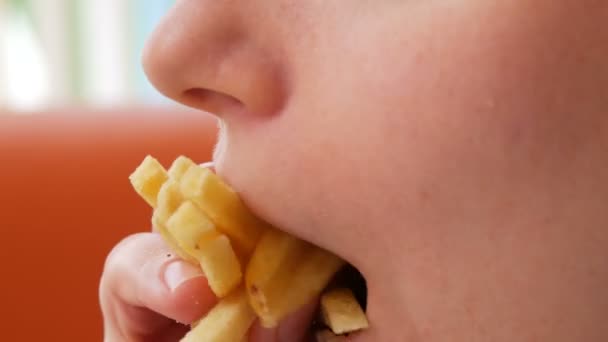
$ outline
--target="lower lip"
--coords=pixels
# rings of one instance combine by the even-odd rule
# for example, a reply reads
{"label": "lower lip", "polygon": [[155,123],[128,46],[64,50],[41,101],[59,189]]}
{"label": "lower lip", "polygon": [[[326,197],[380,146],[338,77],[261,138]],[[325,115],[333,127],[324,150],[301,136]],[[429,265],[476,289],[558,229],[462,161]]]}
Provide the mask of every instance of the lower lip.
{"label": "lower lip", "polygon": [[210,161],[208,162],[207,162],[200,164],[200,167],[208,169],[213,172],[215,173],[216,172],[214,162]]}

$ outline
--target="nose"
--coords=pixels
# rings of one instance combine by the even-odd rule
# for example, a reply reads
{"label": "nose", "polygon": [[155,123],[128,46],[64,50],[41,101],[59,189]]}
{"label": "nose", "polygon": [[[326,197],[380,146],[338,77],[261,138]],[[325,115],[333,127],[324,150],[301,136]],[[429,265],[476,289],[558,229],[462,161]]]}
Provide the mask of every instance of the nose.
{"label": "nose", "polygon": [[251,5],[250,1],[226,0],[179,0],[157,28],[148,42],[144,51],[143,64],[147,75],[152,84],[164,95],[182,104],[221,116],[227,116],[243,113],[265,116],[279,112],[285,102],[288,91],[286,69],[277,47],[277,39],[273,38],[272,28],[265,24],[262,6]]}

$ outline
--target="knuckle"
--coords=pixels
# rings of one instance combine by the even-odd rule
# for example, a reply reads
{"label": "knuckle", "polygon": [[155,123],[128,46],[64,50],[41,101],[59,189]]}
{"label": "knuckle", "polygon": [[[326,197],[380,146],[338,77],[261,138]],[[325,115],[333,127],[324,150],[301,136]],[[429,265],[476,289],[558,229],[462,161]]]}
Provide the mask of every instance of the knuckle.
{"label": "knuckle", "polygon": [[104,266],[104,274],[109,273],[116,271],[122,264],[123,266],[125,260],[129,260],[138,251],[134,250],[140,245],[140,241],[144,239],[146,234],[144,233],[139,233],[128,236],[116,244],[113,248],[109,253],[106,258]]}
{"label": "knuckle", "polygon": [[139,233],[128,236],[116,244],[108,254],[105,261],[102,272],[99,291],[101,298],[107,297],[107,293],[111,292],[113,288],[118,284],[115,283],[122,283],[123,275],[128,273],[146,258],[146,251],[150,250],[150,246],[154,244],[155,238],[152,233]]}

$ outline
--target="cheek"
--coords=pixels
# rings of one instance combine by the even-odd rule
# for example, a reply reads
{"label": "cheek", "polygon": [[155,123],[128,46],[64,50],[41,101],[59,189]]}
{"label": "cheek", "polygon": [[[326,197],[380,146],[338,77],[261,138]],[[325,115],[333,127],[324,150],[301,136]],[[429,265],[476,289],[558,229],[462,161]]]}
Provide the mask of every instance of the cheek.
{"label": "cheek", "polygon": [[[324,27],[321,21],[319,29],[331,33],[326,35],[310,34],[316,40],[301,46],[314,45],[298,63],[294,95],[282,116],[257,128],[231,127],[231,160],[248,163],[248,172],[236,173],[251,192],[279,199],[271,207],[261,204],[257,210],[303,237],[322,245],[335,241],[331,249],[346,253],[340,249],[358,245],[362,251],[370,240],[383,245],[372,228],[376,222],[389,223],[398,216],[404,226],[418,227],[439,224],[436,213],[440,211],[446,222],[471,211],[464,199],[482,198],[489,193],[516,193],[513,184],[535,172],[539,175],[562,162],[556,155],[563,153],[573,138],[563,133],[574,124],[573,110],[597,95],[597,85],[585,80],[595,71],[581,63],[571,49],[580,50],[585,43],[559,24],[567,14],[546,8],[531,9],[513,5],[485,3],[474,6],[449,7],[444,5],[419,6],[406,21],[401,17],[344,26],[344,31]],[[497,208],[512,200],[505,195],[499,205],[492,197],[483,203]],[[545,18],[528,14],[546,12]],[[581,18],[570,18],[570,22],[579,22]],[[253,141],[256,149],[246,147]]]}
{"label": "cheek", "polygon": [[[521,5],[489,3],[455,9],[438,6],[431,11],[417,13],[411,21],[368,25],[351,35],[358,39],[345,40],[339,51],[347,52],[339,58],[325,58],[317,74],[328,86],[308,97],[304,103],[326,101],[309,115],[293,119],[322,140],[328,163],[344,165],[330,184],[342,179],[349,198],[358,198],[355,193],[373,193],[375,199],[397,191],[430,192],[439,182],[452,192],[447,200],[475,195],[471,191],[501,182],[509,192],[512,183],[566,165],[590,122],[587,115],[598,108],[604,98],[606,70],[598,60],[607,54],[592,51],[601,41],[594,32],[597,27],[583,25],[585,17],[563,6],[552,9],[550,2],[535,1],[537,8],[527,8]],[[366,188],[365,179],[344,177],[361,168],[373,169],[368,172],[357,172],[376,179],[391,179],[386,184],[374,183],[374,189]],[[416,213],[425,202],[417,195],[411,197],[407,204]],[[575,24],[581,29],[574,33],[563,25],[564,20]]]}
{"label": "cheek", "polygon": [[[545,40],[552,35],[538,24],[510,13],[504,8],[479,8],[479,13],[438,7],[432,11],[418,13],[410,20],[349,27],[349,32],[337,33],[327,41],[342,43],[338,46],[321,45],[317,64],[308,65],[308,75],[300,83],[311,85],[292,102],[293,108],[277,126],[284,129],[282,137],[300,161],[312,165],[327,165],[315,172],[315,180],[325,187],[336,190],[334,194],[319,193],[317,203],[326,203],[338,212],[360,208],[369,218],[374,217],[374,208],[395,209],[402,206],[416,214],[424,203],[421,199],[439,183],[464,188],[463,177],[475,183],[497,174],[484,167],[490,167],[498,171],[517,168],[511,157],[523,158],[519,152],[533,153],[535,143],[543,140],[543,134],[561,122],[557,108],[564,113],[563,104],[554,101],[569,97],[566,77],[556,80],[555,69],[572,67],[560,52],[566,52],[569,45]],[[502,14],[473,25],[472,17],[487,18],[490,14],[483,10]],[[405,198],[407,206],[394,198]],[[306,193],[319,190],[311,187]],[[511,20],[502,22],[503,15]],[[391,203],[384,202],[388,196]]]}
{"label": "cheek", "polygon": [[[348,31],[329,30],[314,46],[298,64],[297,87],[283,115],[258,125],[246,127],[235,124],[228,127],[223,164],[231,180],[257,213],[298,236],[339,253],[383,286],[375,294],[385,293],[389,298],[374,298],[380,316],[397,326],[406,306],[420,328],[446,333],[434,340],[444,340],[448,336],[473,341],[480,326],[515,336],[556,316],[565,300],[569,311],[585,306],[568,293],[578,285],[581,293],[592,293],[577,283],[580,273],[570,260],[582,260],[589,249],[581,235],[566,228],[547,237],[551,217],[563,209],[554,199],[567,198],[570,178],[586,179],[575,171],[593,117],[606,87],[607,71],[598,69],[603,54],[588,47],[599,43],[590,39],[598,29],[574,10],[539,0],[527,2],[540,8],[525,8],[520,1],[510,4],[479,1],[478,7],[447,8],[444,2],[431,11],[418,10],[409,18],[347,26]],[[560,23],[567,22],[581,30],[574,32]]]}

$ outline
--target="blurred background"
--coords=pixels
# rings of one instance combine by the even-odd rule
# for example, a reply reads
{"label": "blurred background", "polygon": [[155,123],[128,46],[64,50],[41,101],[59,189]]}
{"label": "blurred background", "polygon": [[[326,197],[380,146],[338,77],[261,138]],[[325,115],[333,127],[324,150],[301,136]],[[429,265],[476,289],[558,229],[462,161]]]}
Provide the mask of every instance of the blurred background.
{"label": "blurred background", "polygon": [[141,50],[147,37],[163,14],[175,0],[0,0],[0,109],[15,111],[33,111],[46,108],[80,105],[104,108],[120,105],[144,104],[149,105],[165,105],[169,103],[153,89],[147,81],[140,64]]}
{"label": "blurred background", "polygon": [[106,256],[120,240],[133,233],[150,231],[151,210],[132,190],[127,177],[148,154],[158,158],[167,168],[178,155],[186,155],[199,162],[210,160],[217,133],[217,123],[211,116],[179,106],[165,99],[151,87],[143,73],[139,58],[146,38],[174,0],[0,0],[0,242],[0,264],[2,271],[0,286],[0,320],[2,324],[1,341],[103,341],[103,327],[98,295],[99,282]]}

